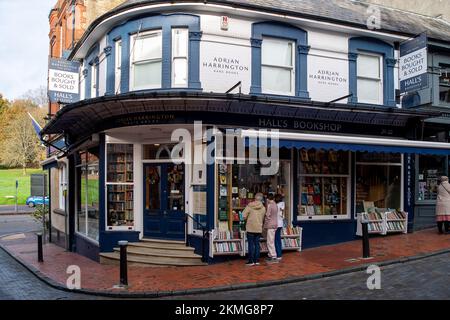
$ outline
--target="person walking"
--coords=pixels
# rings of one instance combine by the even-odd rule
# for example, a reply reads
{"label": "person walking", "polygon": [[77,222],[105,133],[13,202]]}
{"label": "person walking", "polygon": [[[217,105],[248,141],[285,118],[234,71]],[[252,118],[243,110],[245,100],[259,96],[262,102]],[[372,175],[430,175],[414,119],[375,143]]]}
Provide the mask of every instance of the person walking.
{"label": "person walking", "polygon": [[267,246],[269,251],[268,256],[267,262],[272,263],[278,262],[276,249],[275,248],[275,236],[278,225],[278,208],[276,203],[275,203],[273,194],[268,194],[267,208],[264,223],[264,227],[267,231]]}
{"label": "person walking", "polygon": [[255,200],[247,205],[243,212],[243,217],[246,222],[246,228],[248,247],[248,262],[245,264],[249,266],[259,265],[260,249],[260,241],[264,219],[266,212],[266,210],[263,204],[263,194],[257,193],[255,196]]}
{"label": "person walking", "polygon": [[275,235],[275,246],[277,258],[280,261],[282,258],[282,242],[281,235],[284,224],[284,214],[285,204],[283,200],[283,198],[281,194],[276,194],[274,199],[278,209],[277,223],[277,227]]}
{"label": "person walking", "polygon": [[445,233],[449,232],[450,214],[450,187],[449,178],[446,176],[442,176],[440,179],[441,182],[437,190],[436,216],[436,219],[439,233],[443,235],[443,226],[445,226]]}

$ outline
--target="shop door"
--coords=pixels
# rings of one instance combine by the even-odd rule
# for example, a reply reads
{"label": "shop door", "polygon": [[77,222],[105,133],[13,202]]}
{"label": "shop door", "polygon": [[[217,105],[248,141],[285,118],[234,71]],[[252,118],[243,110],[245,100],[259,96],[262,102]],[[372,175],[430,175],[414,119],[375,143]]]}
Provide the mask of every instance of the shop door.
{"label": "shop door", "polygon": [[170,163],[162,164],[144,164],[144,237],[174,240],[184,240],[185,234],[185,222],[184,199],[185,195],[184,188],[184,165],[178,165]]}

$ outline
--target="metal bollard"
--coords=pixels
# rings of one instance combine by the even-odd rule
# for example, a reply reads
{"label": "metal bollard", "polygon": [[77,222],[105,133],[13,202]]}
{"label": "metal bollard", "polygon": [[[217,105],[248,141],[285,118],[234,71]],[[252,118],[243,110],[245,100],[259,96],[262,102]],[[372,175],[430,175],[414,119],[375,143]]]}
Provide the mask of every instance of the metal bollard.
{"label": "metal bollard", "polygon": [[362,244],[363,254],[363,258],[370,258],[370,246],[369,239],[368,222],[366,221],[362,221]]}
{"label": "metal bollard", "polygon": [[42,233],[36,233],[38,241],[38,262],[43,262],[43,244]]}
{"label": "metal bollard", "polygon": [[128,241],[119,241],[118,244],[120,248],[120,285],[123,286],[128,286],[127,265],[127,249]]}

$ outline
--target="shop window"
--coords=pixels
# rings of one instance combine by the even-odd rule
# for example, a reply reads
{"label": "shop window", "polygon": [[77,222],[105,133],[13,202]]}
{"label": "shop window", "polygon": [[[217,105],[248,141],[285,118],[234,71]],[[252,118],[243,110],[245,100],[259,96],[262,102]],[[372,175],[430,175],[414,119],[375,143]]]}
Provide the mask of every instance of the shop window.
{"label": "shop window", "polygon": [[349,152],[317,149],[298,149],[299,157],[298,175],[299,187],[299,195],[298,220],[315,220],[338,219],[349,218],[350,177],[349,160]]}
{"label": "shop window", "polygon": [[443,104],[450,104],[450,65],[441,65],[441,68],[439,80],[439,95],[440,103]]}
{"label": "shop window", "polygon": [[368,153],[358,153],[356,157],[356,212],[359,213],[365,212],[371,208],[379,208],[381,211],[394,210],[402,211],[401,195],[402,187],[402,162],[400,154]]}
{"label": "shop window", "polygon": [[131,86],[132,90],[137,90],[159,88],[161,87],[162,67],[162,34],[160,30],[155,32],[151,32],[134,35],[131,40]]}
{"label": "shop window", "polygon": [[441,176],[446,174],[446,156],[440,156],[418,155],[418,184],[417,201],[424,201],[431,200],[435,201],[437,198],[437,190],[439,179]]}
{"label": "shop window", "polygon": [[178,28],[172,30],[172,87],[188,87],[188,53],[189,33],[187,28],[180,29]]}
{"label": "shop window", "polygon": [[262,45],[262,61],[261,66],[262,88],[262,92],[266,93],[286,95],[295,95],[295,65],[294,52],[295,44],[294,42],[281,39],[271,38],[263,38]]}
{"label": "shop window", "polygon": [[383,104],[383,84],[382,80],[383,76],[382,71],[383,60],[380,55],[366,54],[359,53],[357,60],[357,89],[358,101],[362,103],[377,104]]}
{"label": "shop window", "polygon": [[134,226],[134,192],[133,159],[133,144],[107,144],[107,229],[112,230],[132,230]]}
{"label": "shop window", "polygon": [[281,160],[278,174],[270,176],[261,175],[261,165],[257,164],[218,164],[218,208],[217,221],[216,225],[219,230],[233,232],[233,238],[239,238],[239,232],[245,230],[242,212],[248,204],[254,200],[256,193],[261,193],[266,197],[270,194],[280,194],[283,198],[285,205],[285,224],[289,225],[292,220],[290,192],[290,176],[291,178],[290,160]]}
{"label": "shop window", "polygon": [[115,68],[114,66],[115,72],[115,92],[116,94],[120,93],[121,75],[122,52],[122,41],[118,39],[115,43]]}
{"label": "shop window", "polygon": [[79,165],[76,166],[77,180],[77,208],[76,231],[81,234],[98,242],[99,228],[99,171],[98,148],[96,148],[79,154]]}

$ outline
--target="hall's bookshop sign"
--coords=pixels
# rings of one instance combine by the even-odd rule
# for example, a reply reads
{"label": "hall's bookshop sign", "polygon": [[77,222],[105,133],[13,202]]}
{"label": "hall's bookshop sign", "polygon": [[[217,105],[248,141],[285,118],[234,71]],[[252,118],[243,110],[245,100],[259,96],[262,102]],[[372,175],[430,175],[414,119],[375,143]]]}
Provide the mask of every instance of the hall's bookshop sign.
{"label": "hall's bookshop sign", "polygon": [[70,61],[63,59],[50,58],[49,63],[48,90],[50,102],[57,102],[65,104],[73,103],[79,101],[80,97],[79,90],[79,71],[80,65],[78,62]]}
{"label": "hall's bookshop sign", "polygon": [[422,90],[428,87],[427,60],[427,37],[425,33],[409,41],[405,42],[400,45],[400,62],[399,66],[400,70],[400,89],[402,93]]}

